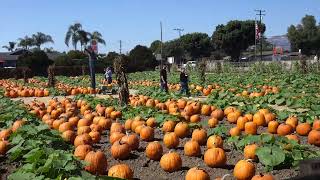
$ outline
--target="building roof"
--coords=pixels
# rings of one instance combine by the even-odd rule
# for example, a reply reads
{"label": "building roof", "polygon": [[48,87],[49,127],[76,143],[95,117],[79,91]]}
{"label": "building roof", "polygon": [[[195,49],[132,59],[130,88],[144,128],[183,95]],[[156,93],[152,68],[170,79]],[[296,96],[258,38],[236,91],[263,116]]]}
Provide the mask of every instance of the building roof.
{"label": "building roof", "polygon": [[18,56],[20,55],[10,55],[13,53],[9,52],[0,52],[0,60],[7,61],[14,61],[18,60]]}

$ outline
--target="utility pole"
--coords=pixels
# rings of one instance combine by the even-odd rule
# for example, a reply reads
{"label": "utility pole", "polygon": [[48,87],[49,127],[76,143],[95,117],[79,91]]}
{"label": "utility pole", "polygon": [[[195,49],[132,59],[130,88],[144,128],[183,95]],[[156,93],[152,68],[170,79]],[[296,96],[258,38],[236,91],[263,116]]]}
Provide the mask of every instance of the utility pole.
{"label": "utility pole", "polygon": [[160,20],[160,37],[161,35],[160,40],[161,38],[160,51],[161,56],[160,65],[161,70],[163,67],[163,60],[162,55],[163,57],[163,32],[162,27],[162,23]]}
{"label": "utility pole", "polygon": [[[174,28],[176,29],[172,29],[178,32],[179,36],[180,39],[181,37],[181,33],[185,30],[182,28]],[[180,65],[182,65],[182,60],[181,60],[184,54],[183,54],[180,60],[178,61],[180,61]],[[181,43],[180,46],[181,48]]]}
{"label": "utility pole", "polygon": [[122,40],[119,41],[120,45],[119,52],[120,50],[120,56],[122,53]]}
{"label": "utility pole", "polygon": [[181,33],[185,30],[181,28],[174,28],[176,29],[172,29],[178,32],[179,36],[180,39],[181,37]]}
{"label": "utility pole", "polygon": [[[266,15],[265,12],[267,11],[263,10],[255,10],[255,12],[257,12],[256,16],[257,14],[260,18],[259,27],[260,25],[259,29],[261,32],[262,18],[262,17]],[[263,38],[262,40],[262,36],[261,34],[260,41],[260,59],[262,62],[262,44]]]}

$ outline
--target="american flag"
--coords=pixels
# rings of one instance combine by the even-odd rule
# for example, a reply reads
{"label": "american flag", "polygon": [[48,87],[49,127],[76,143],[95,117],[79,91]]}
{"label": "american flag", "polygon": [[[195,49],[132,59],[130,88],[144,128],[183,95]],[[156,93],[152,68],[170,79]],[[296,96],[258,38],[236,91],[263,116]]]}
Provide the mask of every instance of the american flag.
{"label": "american flag", "polygon": [[255,21],[255,34],[256,40],[259,40],[261,37],[261,32],[257,21]]}

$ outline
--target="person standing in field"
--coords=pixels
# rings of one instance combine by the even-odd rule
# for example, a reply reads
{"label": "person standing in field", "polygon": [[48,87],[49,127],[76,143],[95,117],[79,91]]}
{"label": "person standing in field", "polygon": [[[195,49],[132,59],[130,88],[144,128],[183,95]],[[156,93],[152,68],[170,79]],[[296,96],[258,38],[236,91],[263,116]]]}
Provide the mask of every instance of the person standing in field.
{"label": "person standing in field", "polygon": [[180,94],[184,93],[184,91],[189,98],[190,94],[188,84],[189,79],[185,69],[182,69],[180,75],[180,81],[181,89]]}
{"label": "person standing in field", "polygon": [[165,92],[169,93],[168,92],[167,77],[167,75],[166,66],[162,66],[164,67],[160,70],[160,86],[162,91],[165,90]]}
{"label": "person standing in field", "polygon": [[111,84],[112,82],[112,72],[110,67],[108,67],[105,72],[105,81],[108,83],[106,84]]}

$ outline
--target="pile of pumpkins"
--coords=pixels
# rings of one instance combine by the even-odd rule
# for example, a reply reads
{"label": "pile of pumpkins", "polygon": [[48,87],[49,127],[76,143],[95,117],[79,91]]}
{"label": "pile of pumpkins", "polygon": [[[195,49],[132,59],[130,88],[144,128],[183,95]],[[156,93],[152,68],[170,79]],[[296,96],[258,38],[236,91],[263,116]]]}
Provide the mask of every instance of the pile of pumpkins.
{"label": "pile of pumpkins", "polygon": [[10,145],[8,140],[11,134],[15,132],[22,126],[26,123],[26,121],[22,119],[17,119],[12,125],[12,126],[6,129],[2,129],[0,132],[0,155],[5,155],[8,149],[9,149],[9,145]]}

